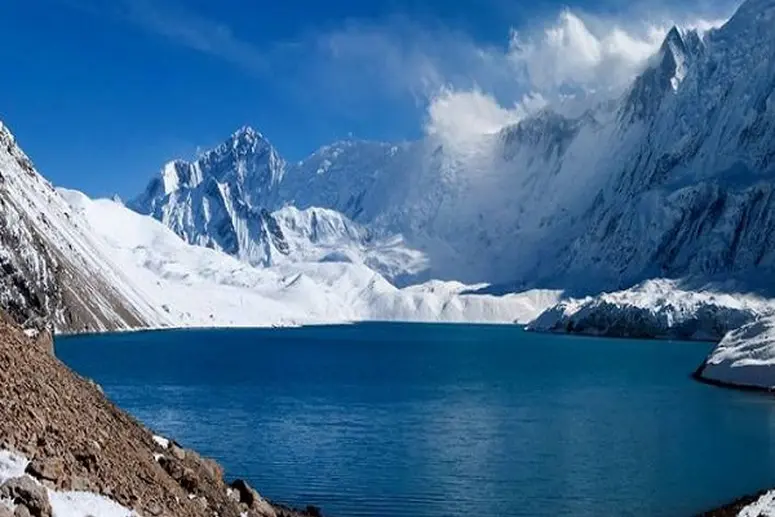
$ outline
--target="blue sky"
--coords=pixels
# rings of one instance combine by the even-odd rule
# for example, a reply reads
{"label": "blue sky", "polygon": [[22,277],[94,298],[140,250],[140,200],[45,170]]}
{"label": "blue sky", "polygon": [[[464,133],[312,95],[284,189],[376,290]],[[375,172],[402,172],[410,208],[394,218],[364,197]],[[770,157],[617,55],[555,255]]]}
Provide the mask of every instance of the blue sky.
{"label": "blue sky", "polygon": [[[641,6],[610,0],[587,0],[578,6],[555,0],[525,2],[513,0],[361,0],[299,1],[197,0],[5,0],[0,21],[0,59],[4,67],[0,92],[0,118],[9,125],[43,174],[56,184],[79,189],[93,196],[135,196],[167,159],[193,157],[199,148],[212,147],[244,123],[261,130],[287,159],[299,160],[323,144],[346,137],[389,140],[416,139],[425,131],[455,128],[486,130],[520,118],[536,97],[549,104],[554,93],[572,78],[583,88],[600,91],[600,85],[625,84],[656,43],[667,22],[723,19],[735,4],[734,0],[710,0],[694,5],[649,2]],[[559,26],[563,41],[557,49],[549,43]],[[624,40],[612,28],[622,28]]]}

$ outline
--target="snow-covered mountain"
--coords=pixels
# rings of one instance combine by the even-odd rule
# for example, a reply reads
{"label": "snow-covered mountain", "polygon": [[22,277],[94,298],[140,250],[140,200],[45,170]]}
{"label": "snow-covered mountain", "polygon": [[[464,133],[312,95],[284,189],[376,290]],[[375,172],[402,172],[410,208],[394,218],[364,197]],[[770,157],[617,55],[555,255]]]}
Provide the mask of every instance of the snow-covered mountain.
{"label": "snow-covered mountain", "polygon": [[130,280],[98,249],[95,239],[78,216],[43,177],[38,174],[30,160],[19,147],[9,129],[0,123],[0,267],[3,272],[0,282],[0,305],[14,320],[28,328],[54,327],[63,331],[104,330],[161,324],[154,309],[137,291]]}
{"label": "snow-covered mountain", "polygon": [[[599,284],[624,286],[648,276],[728,276],[772,275],[774,248],[769,237],[773,229],[771,198],[775,168],[775,33],[771,30],[775,15],[775,3],[770,0],[748,0],[724,27],[709,33],[700,46],[692,43],[691,59],[683,58],[685,71],[673,74],[680,82],[664,82],[660,108],[654,114],[622,126],[621,143],[636,134],[635,145],[619,145],[623,158],[596,197],[586,216],[585,230],[565,251],[562,266],[569,279],[581,275]],[[670,52],[666,48],[659,68],[664,65]],[[681,35],[671,32],[674,39]]]}
{"label": "snow-covered mountain", "polygon": [[[560,291],[536,291],[500,296],[472,294],[484,286],[440,281],[416,283],[426,267],[426,256],[406,246],[400,236],[380,237],[340,213],[326,209],[285,207],[261,216],[272,221],[273,234],[287,255],[257,267],[217,250],[187,243],[161,222],[128,209],[118,200],[92,200],[79,192],[55,188],[39,175],[5,126],[0,126],[0,265],[4,273],[0,286],[0,307],[26,328],[53,328],[59,331],[93,331],[153,327],[290,325],[378,320],[525,323],[559,300]],[[402,289],[395,286],[403,277],[415,285]],[[182,180],[194,182],[195,168]]]}
{"label": "snow-covered mountain", "polygon": [[[291,262],[326,261],[341,260],[367,263],[394,282],[401,284],[422,277],[426,266],[423,254],[407,247],[401,235],[385,233],[376,234],[349,218],[361,216],[360,201],[352,196],[340,207],[339,198],[329,199],[327,205],[342,208],[341,212],[304,203],[301,211],[283,199],[283,191],[293,179],[284,182],[292,167],[287,165],[264,137],[250,127],[243,127],[217,148],[205,153],[194,162],[174,161],[165,165],[160,176],[151,181],[144,194],[129,204],[135,211],[151,215],[165,224],[187,242],[225,252],[253,265],[266,267]],[[315,168],[315,175],[335,175],[332,163],[341,153],[333,148],[326,148],[313,157],[304,169]],[[372,160],[375,156],[369,144],[366,149],[358,151]],[[378,144],[374,149],[379,156],[384,150]],[[316,195],[325,197],[326,193],[321,189]],[[310,185],[309,189],[315,190],[319,185]],[[305,190],[301,188],[296,191],[301,195]]]}
{"label": "snow-covered mountain", "polygon": [[[580,120],[569,120],[548,111],[495,135],[486,135],[466,149],[453,148],[435,136],[417,142],[394,145],[370,142],[341,142],[325,147],[299,163],[287,164],[259,133],[243,127],[223,144],[193,162],[178,161],[165,165],[160,176],[152,180],[145,192],[128,206],[163,222],[186,241],[226,252],[255,265],[270,265],[297,258],[286,244],[285,231],[275,212],[289,206],[302,210],[326,209],[330,215],[362,226],[376,243],[398,242],[427,256],[427,277],[488,282],[514,280],[519,268],[529,271],[540,243],[546,243],[545,221],[582,210],[577,194],[580,188],[593,188],[585,171],[594,170],[594,158],[584,149],[593,139],[600,126],[592,115]],[[562,154],[571,155],[576,168],[560,175],[558,160]],[[337,239],[357,243],[347,231]],[[223,163],[231,163],[233,174],[223,174]],[[396,277],[417,274],[414,265]],[[245,160],[244,151],[257,154]],[[566,190],[567,185],[576,185],[576,190]],[[575,142],[576,150],[566,149]]]}
{"label": "snow-covered mountain", "polygon": [[770,274],[775,265],[771,200],[775,162],[775,34],[772,30],[774,5],[772,0],[747,0],[724,27],[704,34],[673,28],[657,54],[618,102],[605,103],[573,119],[545,110],[501,131],[464,142],[451,142],[438,135],[398,145],[356,141],[333,143],[299,163],[287,163],[259,133],[245,128],[193,163],[172,162],[132,206],[161,220],[189,242],[208,245],[257,264],[269,264],[290,256],[273,213],[284,207],[332,209],[365,228],[377,239],[399,236],[408,248],[418,250],[427,257],[428,277],[520,285],[573,287],[585,292],[625,288],[652,277],[731,276],[744,279],[754,274]]}

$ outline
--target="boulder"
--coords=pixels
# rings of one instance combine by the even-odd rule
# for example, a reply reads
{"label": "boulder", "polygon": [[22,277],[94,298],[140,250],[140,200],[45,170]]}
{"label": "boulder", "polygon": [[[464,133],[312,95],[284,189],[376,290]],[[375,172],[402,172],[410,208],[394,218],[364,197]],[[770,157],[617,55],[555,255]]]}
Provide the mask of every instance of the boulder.
{"label": "boulder", "polygon": [[51,333],[48,329],[44,329],[39,332],[35,338],[35,345],[44,350],[48,353],[53,356],[55,355],[54,339]]}
{"label": "boulder", "polygon": [[88,478],[76,475],[71,477],[70,485],[69,489],[73,491],[88,492],[92,492],[96,491],[96,486]]}
{"label": "boulder", "polygon": [[162,509],[158,503],[154,501],[150,501],[145,507],[145,512],[146,514],[154,517],[158,516],[162,514]]}
{"label": "boulder", "polygon": [[38,484],[31,478],[26,476],[9,479],[0,487],[0,498],[10,499],[15,504],[25,506],[32,517],[52,517],[52,509],[45,488]]}
{"label": "boulder", "polygon": [[169,448],[170,453],[177,459],[181,461],[185,460],[186,456],[185,450],[173,442],[171,442]]}
{"label": "boulder", "polygon": [[244,504],[260,517],[277,517],[277,514],[274,508],[255,491],[248,483],[239,479],[232,482],[231,487],[239,493],[240,499],[240,503]]}
{"label": "boulder", "polygon": [[25,472],[33,477],[42,481],[47,480],[53,482],[56,486],[60,485],[64,478],[64,468],[62,460],[58,458],[46,458],[36,457],[28,465]]}

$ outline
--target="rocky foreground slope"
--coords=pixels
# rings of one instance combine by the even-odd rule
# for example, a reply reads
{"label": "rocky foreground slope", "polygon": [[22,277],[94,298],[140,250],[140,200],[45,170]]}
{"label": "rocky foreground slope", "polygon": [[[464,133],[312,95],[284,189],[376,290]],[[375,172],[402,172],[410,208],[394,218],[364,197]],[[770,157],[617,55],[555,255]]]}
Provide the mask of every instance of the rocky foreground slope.
{"label": "rocky foreground slope", "polygon": [[228,485],[224,480],[222,468],[214,462],[157,437],[107,400],[97,385],[74,374],[51,354],[51,341],[44,338],[34,342],[14,325],[0,320],[0,516],[66,517],[109,516],[229,517],[295,517],[320,514],[315,508],[302,513],[271,505],[241,480]]}

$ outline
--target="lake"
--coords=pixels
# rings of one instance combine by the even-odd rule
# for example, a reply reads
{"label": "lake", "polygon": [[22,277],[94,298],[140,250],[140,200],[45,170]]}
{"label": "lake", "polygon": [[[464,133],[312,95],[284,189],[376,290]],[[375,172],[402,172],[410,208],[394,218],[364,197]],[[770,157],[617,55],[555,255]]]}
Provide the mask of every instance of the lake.
{"label": "lake", "polygon": [[221,462],[230,478],[245,478],[269,499],[299,505],[316,504],[329,516],[412,517],[485,516],[682,516],[708,509],[755,490],[775,485],[775,398],[726,390],[693,382],[689,377],[710,349],[710,344],[584,338],[526,333],[515,326],[438,325],[372,323],[347,326],[236,330],[190,330],[57,338],[57,355],[75,370],[100,382],[108,396],[153,429]]}

